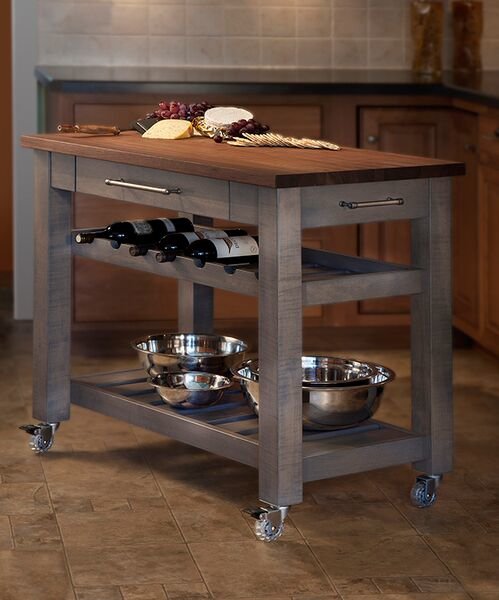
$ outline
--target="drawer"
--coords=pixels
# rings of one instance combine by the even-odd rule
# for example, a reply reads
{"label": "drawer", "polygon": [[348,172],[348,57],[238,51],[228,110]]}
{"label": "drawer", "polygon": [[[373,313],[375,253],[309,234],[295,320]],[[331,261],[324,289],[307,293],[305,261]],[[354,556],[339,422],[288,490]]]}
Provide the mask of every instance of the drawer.
{"label": "drawer", "polygon": [[[420,218],[428,214],[429,181],[424,179],[409,180],[338,185],[304,188],[301,189],[302,211],[302,228],[310,228]],[[258,224],[258,190],[256,186],[231,183],[231,220],[253,224]],[[285,203],[285,189],[281,194]],[[374,203],[369,206],[364,203]]]}
{"label": "drawer", "polygon": [[[158,170],[84,158],[77,158],[76,169],[76,191],[118,200],[143,204],[176,211],[208,216],[215,215],[220,218],[229,218],[229,184],[225,181]],[[164,190],[173,190],[168,195]],[[137,187],[127,187],[128,183]]]}
{"label": "drawer", "polygon": [[479,146],[480,162],[483,164],[497,167],[499,164],[499,113],[493,115],[481,116],[479,126],[480,135],[479,140]]}

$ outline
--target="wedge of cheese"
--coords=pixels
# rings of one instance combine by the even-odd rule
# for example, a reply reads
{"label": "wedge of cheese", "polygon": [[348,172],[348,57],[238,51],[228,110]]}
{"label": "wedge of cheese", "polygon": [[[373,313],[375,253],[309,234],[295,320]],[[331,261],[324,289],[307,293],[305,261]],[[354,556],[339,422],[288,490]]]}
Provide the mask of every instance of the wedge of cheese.
{"label": "wedge of cheese", "polygon": [[157,122],[143,134],[143,138],[166,139],[180,139],[192,137],[194,132],[192,125],[189,121],[177,119],[173,120],[166,119]]}

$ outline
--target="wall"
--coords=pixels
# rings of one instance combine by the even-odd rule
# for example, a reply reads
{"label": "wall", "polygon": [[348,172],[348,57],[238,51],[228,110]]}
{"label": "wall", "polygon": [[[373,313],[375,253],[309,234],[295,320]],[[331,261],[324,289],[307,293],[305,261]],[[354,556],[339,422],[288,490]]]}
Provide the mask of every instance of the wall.
{"label": "wall", "polygon": [[[409,20],[409,0],[126,0],[75,1],[39,0],[39,60],[41,64],[60,65],[96,65],[201,65],[363,68],[403,68],[410,65]],[[499,68],[499,0],[484,0],[486,14],[483,47],[484,69]],[[450,64],[449,41],[447,39],[446,64]]]}
{"label": "wall", "polygon": [[11,19],[10,2],[0,3],[0,66],[6,90],[0,97],[0,114],[4,115],[0,122],[0,155],[2,159],[0,163],[0,177],[2,181],[0,203],[0,287],[10,282],[12,271],[12,161],[11,153],[12,133],[12,121],[7,115],[11,115],[12,101],[10,92],[11,88]]}

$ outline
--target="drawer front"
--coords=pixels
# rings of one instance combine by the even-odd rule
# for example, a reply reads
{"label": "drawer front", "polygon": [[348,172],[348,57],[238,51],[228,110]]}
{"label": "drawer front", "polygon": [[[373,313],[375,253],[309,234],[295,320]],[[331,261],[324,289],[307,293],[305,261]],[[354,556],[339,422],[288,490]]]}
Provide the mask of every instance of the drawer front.
{"label": "drawer front", "polygon": [[499,113],[493,115],[480,117],[480,135],[479,142],[480,162],[486,165],[495,166],[499,165]]}
{"label": "drawer front", "polygon": [[[170,210],[208,216],[215,215],[221,218],[229,218],[229,182],[157,170],[83,158],[78,158],[76,168],[76,191],[123,201],[139,203]],[[173,190],[168,195],[161,190]],[[138,187],[127,187],[127,183]],[[179,190],[180,194],[173,191]]]}

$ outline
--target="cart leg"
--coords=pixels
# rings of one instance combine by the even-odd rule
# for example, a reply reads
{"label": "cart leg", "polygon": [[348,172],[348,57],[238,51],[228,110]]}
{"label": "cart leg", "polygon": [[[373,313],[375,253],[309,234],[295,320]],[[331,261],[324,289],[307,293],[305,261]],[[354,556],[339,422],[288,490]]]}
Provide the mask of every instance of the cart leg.
{"label": "cart leg", "polygon": [[[213,329],[214,295],[213,288],[199,284],[184,280],[178,280],[178,331],[183,332],[211,333]],[[190,214],[182,214],[181,216],[191,219],[195,224],[209,226],[213,224],[213,219]]]}
{"label": "cart leg", "polygon": [[71,229],[72,193],[51,187],[51,155],[46,152],[36,152],[35,232],[35,292],[34,313],[33,416],[43,422],[52,424],[68,419],[70,411],[70,338],[71,316]]}
{"label": "cart leg", "polygon": [[259,240],[260,246],[259,269],[259,380],[261,401],[259,415],[259,489],[260,499],[281,513],[290,505],[300,503],[303,495],[302,452],[302,404],[301,381],[302,325],[301,221],[301,208],[300,193],[298,189],[275,190],[260,188],[259,193]]}
{"label": "cart leg", "polygon": [[412,329],[411,333],[412,365],[413,430],[426,436],[426,458],[414,464],[415,468],[431,476],[437,476],[451,470],[453,455],[452,359],[451,245],[451,183],[449,179],[431,179],[429,183],[429,214],[427,218],[417,219],[412,222],[413,264],[423,269],[423,292],[412,297]]}

